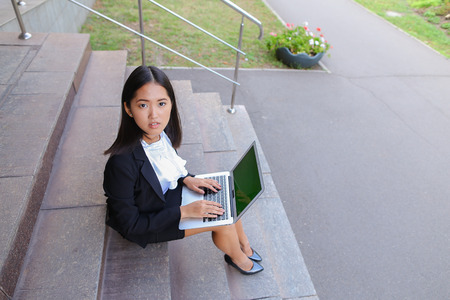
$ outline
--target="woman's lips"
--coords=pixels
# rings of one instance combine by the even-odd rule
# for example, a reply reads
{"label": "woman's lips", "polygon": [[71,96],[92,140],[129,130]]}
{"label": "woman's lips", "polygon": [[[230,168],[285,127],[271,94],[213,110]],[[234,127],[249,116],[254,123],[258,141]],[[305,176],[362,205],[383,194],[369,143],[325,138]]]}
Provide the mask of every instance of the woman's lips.
{"label": "woman's lips", "polygon": [[150,123],[149,126],[151,129],[157,129],[159,127],[159,123],[153,122],[155,123]]}

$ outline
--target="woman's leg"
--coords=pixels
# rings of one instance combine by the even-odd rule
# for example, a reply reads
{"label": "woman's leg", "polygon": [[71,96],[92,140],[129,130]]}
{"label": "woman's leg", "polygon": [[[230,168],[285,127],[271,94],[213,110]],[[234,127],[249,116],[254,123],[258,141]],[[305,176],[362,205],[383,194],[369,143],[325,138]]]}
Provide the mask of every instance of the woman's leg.
{"label": "woman's leg", "polygon": [[240,246],[242,250],[247,256],[251,256],[253,253],[248,239],[244,231],[243,226],[241,220],[239,220],[235,223],[236,231],[238,235]]}
{"label": "woman's leg", "polygon": [[[243,234],[242,223],[239,230],[235,224],[231,225],[221,226],[205,228],[191,229],[185,230],[185,237],[200,233],[210,231],[212,232],[212,238],[215,245],[222,251],[226,254],[230,256],[234,263],[238,265],[242,269],[248,271],[252,269],[253,263],[248,257],[241,249],[240,239],[239,236],[238,231],[242,231]],[[245,232],[244,234],[246,239]]]}

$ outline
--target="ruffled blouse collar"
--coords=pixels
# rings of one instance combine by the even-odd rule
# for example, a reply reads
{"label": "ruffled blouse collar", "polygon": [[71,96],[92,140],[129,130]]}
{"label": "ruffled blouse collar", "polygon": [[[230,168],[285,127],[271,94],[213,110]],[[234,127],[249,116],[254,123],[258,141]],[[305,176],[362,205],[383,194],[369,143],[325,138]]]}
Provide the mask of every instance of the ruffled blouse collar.
{"label": "ruffled blouse collar", "polygon": [[164,194],[166,193],[168,189],[175,189],[177,186],[179,178],[187,175],[188,173],[185,167],[186,161],[179,157],[172,145],[170,140],[164,131],[162,132],[159,141],[149,144],[148,144],[141,138],[141,144],[159,180]]}

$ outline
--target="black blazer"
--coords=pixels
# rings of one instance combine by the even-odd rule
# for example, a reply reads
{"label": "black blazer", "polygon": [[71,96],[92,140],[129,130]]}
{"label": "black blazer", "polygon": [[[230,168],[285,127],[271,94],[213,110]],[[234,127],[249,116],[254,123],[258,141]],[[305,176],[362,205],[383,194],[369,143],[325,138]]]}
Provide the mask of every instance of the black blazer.
{"label": "black blazer", "polygon": [[181,214],[180,210],[182,181],[184,177],[179,179],[177,189],[169,190],[164,195],[156,174],[144,151],[142,146],[139,142],[131,153],[114,155],[109,158],[105,167],[103,187],[107,198],[107,209],[106,224],[114,229],[127,239],[136,243],[145,248],[146,244],[184,238],[184,231],[178,229]]}

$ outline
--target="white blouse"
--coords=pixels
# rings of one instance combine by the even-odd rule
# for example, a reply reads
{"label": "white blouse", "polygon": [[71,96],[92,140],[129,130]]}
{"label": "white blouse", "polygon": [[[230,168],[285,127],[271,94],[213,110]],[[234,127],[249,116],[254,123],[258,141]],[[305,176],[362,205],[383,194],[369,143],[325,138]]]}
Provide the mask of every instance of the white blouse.
{"label": "white blouse", "polygon": [[181,177],[186,176],[188,173],[185,167],[186,161],[179,157],[172,145],[170,140],[164,131],[162,131],[160,140],[152,144],[148,144],[141,138],[141,143],[148,158],[159,180],[164,194],[166,193],[168,189],[175,189],[177,186],[177,180]]}

